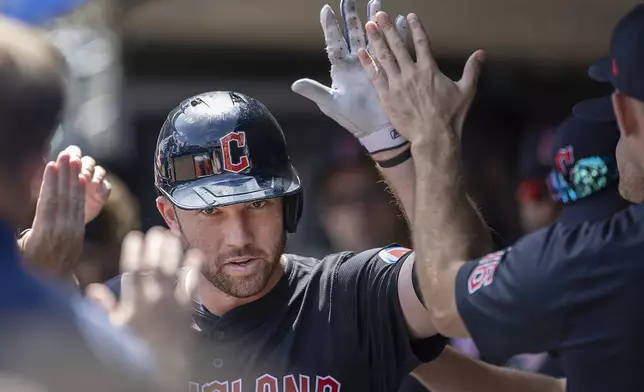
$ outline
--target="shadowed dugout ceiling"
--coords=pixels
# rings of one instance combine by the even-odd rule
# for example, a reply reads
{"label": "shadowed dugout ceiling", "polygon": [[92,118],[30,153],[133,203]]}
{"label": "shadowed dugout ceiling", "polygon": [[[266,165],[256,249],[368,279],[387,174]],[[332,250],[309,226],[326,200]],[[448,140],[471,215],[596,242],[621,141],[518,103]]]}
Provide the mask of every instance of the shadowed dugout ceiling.
{"label": "shadowed dugout ceiling", "polygon": [[[638,1],[632,0],[428,0],[383,0],[383,6],[392,14],[415,12],[420,15],[431,37],[434,49],[439,56],[464,56],[479,48],[484,48],[496,59],[526,59],[584,61],[607,54],[610,34],[616,21]],[[182,42],[220,46],[278,48],[307,51],[324,45],[319,24],[319,10],[326,3],[319,0],[150,0],[133,8],[125,19],[124,34],[126,39],[139,43]],[[358,0],[358,6],[366,13],[366,0]],[[339,1],[331,7],[339,14]]]}

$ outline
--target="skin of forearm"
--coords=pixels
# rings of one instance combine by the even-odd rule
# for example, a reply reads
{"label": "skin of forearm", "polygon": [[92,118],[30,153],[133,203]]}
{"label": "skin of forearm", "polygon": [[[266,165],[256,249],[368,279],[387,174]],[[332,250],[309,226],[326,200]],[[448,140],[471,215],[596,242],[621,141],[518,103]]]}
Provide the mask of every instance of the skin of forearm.
{"label": "skin of forearm", "polygon": [[[411,158],[406,161],[392,168],[381,168],[376,165],[399,205],[409,224],[413,218],[414,206],[415,180],[416,180],[414,160],[415,159]],[[390,159],[411,147],[408,144],[393,150],[381,152],[371,155],[374,160],[380,161]]]}
{"label": "skin of forearm", "polygon": [[423,263],[418,266],[422,294],[427,300],[435,324],[439,331],[451,329],[456,309],[454,290],[456,271],[464,261],[484,254],[492,249],[492,241],[488,228],[466,193],[462,168],[460,140],[450,129],[431,129],[435,136],[429,140],[412,144],[412,153],[415,159],[416,182],[415,209],[412,233],[417,262]]}
{"label": "skin of forearm", "polygon": [[422,384],[433,392],[514,392],[518,391],[527,392],[565,392],[565,380],[559,380],[546,376],[493,366],[467,357],[446,347],[445,352],[435,361],[421,365],[413,371],[412,375]]}

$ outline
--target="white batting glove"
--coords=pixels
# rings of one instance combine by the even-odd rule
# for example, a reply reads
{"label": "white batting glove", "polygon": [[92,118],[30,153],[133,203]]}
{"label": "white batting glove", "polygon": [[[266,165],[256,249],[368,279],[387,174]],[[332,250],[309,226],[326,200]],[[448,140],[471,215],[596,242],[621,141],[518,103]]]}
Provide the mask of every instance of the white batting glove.
{"label": "white batting glove", "polygon": [[[353,134],[371,154],[395,148],[408,143],[394,129],[381,105],[376,91],[359,61],[357,54],[359,48],[365,48],[367,45],[363,27],[356,8],[355,0],[341,0],[342,17],[344,22],[346,38],[342,35],[336,16],[330,6],[326,5],[322,8],[320,17],[326,43],[326,49],[331,65],[331,74],[332,84],[330,88],[312,79],[300,79],[293,83],[292,90],[317,104],[322,112]],[[400,15],[396,20],[396,28],[403,41],[407,40],[407,30],[406,19]],[[380,0],[371,0],[368,4],[369,20],[375,21],[375,14],[382,9]]]}

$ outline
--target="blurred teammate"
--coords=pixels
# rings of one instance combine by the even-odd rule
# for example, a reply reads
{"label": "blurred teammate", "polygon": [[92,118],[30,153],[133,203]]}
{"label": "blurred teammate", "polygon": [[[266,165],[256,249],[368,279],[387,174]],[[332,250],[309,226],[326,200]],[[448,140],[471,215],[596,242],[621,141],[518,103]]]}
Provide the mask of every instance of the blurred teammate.
{"label": "blurred teammate", "polygon": [[594,105],[594,100],[582,101],[574,107],[573,112],[558,128],[555,137],[553,153],[553,169],[548,176],[548,184],[552,198],[563,205],[556,223],[568,226],[572,226],[587,222],[597,222],[611,218],[614,214],[627,208],[630,204],[620,196],[618,189],[619,174],[615,157],[615,151],[619,137],[618,128],[613,111],[595,112],[587,112],[586,107]]}
{"label": "blurred teammate", "polygon": [[520,179],[516,195],[519,209],[519,220],[524,234],[549,226],[556,218],[559,211],[559,206],[550,196],[544,179],[550,168],[550,156],[552,147],[554,128],[537,128],[526,131],[521,141],[521,146],[519,154],[519,171]]}
{"label": "blurred teammate", "polygon": [[397,243],[405,247],[409,247],[408,231],[405,219],[382,180],[372,160],[360,149],[358,142],[348,134],[334,142],[329,151],[321,161],[312,181],[314,194],[316,195],[318,218],[329,247],[332,252],[347,251],[358,252],[391,243]]}
{"label": "blurred teammate", "polygon": [[[618,189],[619,174],[614,156],[619,134],[617,124],[612,110],[603,112],[592,112],[590,117],[584,111],[586,106],[595,104],[593,100],[580,102],[572,111],[579,116],[571,116],[558,127],[554,140],[553,159],[554,167],[548,177],[548,182],[552,198],[563,205],[556,224],[566,227],[573,227],[581,224],[600,225],[618,212],[628,208],[629,203],[620,196]],[[550,357],[538,365],[538,372],[559,377],[564,376],[559,359]]]}
{"label": "blurred teammate", "polygon": [[[644,360],[644,314],[640,311],[644,288],[639,281],[644,269],[641,259],[644,235],[641,206],[636,206],[602,220],[570,226],[559,224],[525,237],[510,248],[469,261],[465,250],[486,235],[473,223],[476,213],[468,203],[460,178],[460,133],[463,119],[476,90],[476,80],[482,64],[483,52],[476,52],[468,61],[462,79],[456,83],[441,74],[431,56],[424,29],[414,15],[409,20],[419,62],[413,64],[407,52],[399,45],[385,14],[379,14],[377,18],[392,51],[385,44],[385,40],[373,29],[369,35],[377,59],[384,73],[379,73],[365,52],[360,54],[364,67],[370,74],[384,107],[397,130],[411,142],[416,168],[415,216],[428,218],[412,220],[416,258],[424,262],[423,297],[438,330],[446,336],[472,336],[481,352],[498,357],[527,352],[558,351],[570,391],[641,391],[640,369]],[[643,69],[640,62],[643,44],[644,7],[640,6],[620,22],[613,35],[614,76],[623,75],[614,98],[622,135],[617,151],[620,175],[633,179],[627,163],[642,173],[643,127],[636,126],[644,116],[639,111],[644,105],[623,94],[638,94],[635,70]],[[574,154],[563,153],[558,160],[575,195],[583,195],[611,177],[604,160],[574,160]],[[621,193],[633,202],[632,187],[626,189],[620,176]]]}
{"label": "blurred teammate", "polygon": [[[644,87],[641,67],[644,63],[642,52],[644,45],[644,5],[637,5],[618,25],[613,35],[611,46],[611,58],[599,63],[596,71],[600,79],[610,80],[616,90],[612,96],[612,105],[617,118],[621,133],[621,137],[617,149],[617,158],[620,171],[620,191],[623,197],[635,203],[644,203],[644,166],[641,161],[643,156],[641,152],[644,148]],[[591,111],[602,111],[609,107],[608,100],[598,101],[600,107],[590,108]]]}
{"label": "blurred teammate", "polygon": [[[25,224],[30,217],[33,184],[43,177],[43,159],[48,149],[49,140],[58,121],[63,105],[64,63],[55,50],[36,32],[2,17],[0,21],[0,80],[3,87],[0,96],[0,112],[2,139],[0,174],[2,189],[0,195],[2,252],[0,338],[3,349],[0,373],[14,374],[47,389],[58,390],[73,390],[91,388],[95,378],[107,382],[107,377],[119,374],[117,367],[111,375],[99,363],[103,360],[111,360],[122,369],[119,381],[106,384],[118,389],[127,386],[128,377],[134,382],[143,379],[150,364],[136,352],[136,345],[130,346],[131,337],[115,334],[101,315],[87,305],[36,279],[26,272],[18,250],[15,234],[20,226]],[[43,212],[54,215],[59,211],[69,211],[66,223],[84,227],[84,206],[84,182],[79,177],[81,166],[80,159],[64,152],[58,162],[48,164],[45,171],[37,213],[40,219],[50,221],[37,223],[28,240],[21,245],[28,255],[36,256],[32,249],[39,248],[40,252],[61,252],[72,258],[74,251],[46,247],[50,242],[42,238],[47,230],[51,230],[54,216],[44,216]],[[76,232],[70,231],[65,246],[74,247]],[[33,262],[46,262],[43,258],[28,261],[33,266]],[[48,328],[42,328],[44,319]]]}
{"label": "blurred teammate", "polygon": [[[72,147],[60,154],[56,162],[45,163],[50,140],[60,118],[64,103],[65,64],[57,51],[36,31],[4,18],[0,18],[0,133],[2,140],[0,155],[0,311],[0,388],[7,390],[90,391],[160,390],[157,381],[165,381],[159,370],[179,375],[178,366],[156,367],[155,360],[140,342],[121,330],[113,328],[103,314],[88,303],[56,286],[32,275],[32,271],[53,280],[75,263],[80,251],[86,218],[91,219],[85,208],[103,204],[106,193],[97,192],[105,183],[95,175],[99,171],[86,157],[81,161],[80,151]],[[123,312],[117,323],[131,327],[144,336],[149,337],[152,323],[166,318],[157,316],[135,325],[138,317]],[[120,305],[120,310],[143,312],[156,303],[147,295],[139,295],[135,304],[130,294]],[[27,223],[33,211],[32,191],[39,186],[40,190],[32,229],[27,231],[17,244],[15,233]],[[148,257],[156,270],[160,261],[180,263],[182,254],[178,245],[180,256]],[[166,301],[165,307],[171,314],[166,317],[180,319],[181,307],[174,301]],[[141,255],[130,252],[134,262],[128,263],[137,270]],[[141,294],[141,284],[130,284],[129,292]],[[184,344],[175,347],[180,355],[188,346]],[[137,244],[131,239],[129,248]]]}
{"label": "blurred teammate", "polygon": [[121,245],[127,233],[134,230],[140,230],[139,202],[123,182],[110,172],[106,177],[111,185],[111,191],[109,199],[98,216],[86,226],[85,238],[83,249],[78,265],[74,270],[81,289],[86,288],[89,283],[102,282],[119,274],[119,267],[118,262]]}

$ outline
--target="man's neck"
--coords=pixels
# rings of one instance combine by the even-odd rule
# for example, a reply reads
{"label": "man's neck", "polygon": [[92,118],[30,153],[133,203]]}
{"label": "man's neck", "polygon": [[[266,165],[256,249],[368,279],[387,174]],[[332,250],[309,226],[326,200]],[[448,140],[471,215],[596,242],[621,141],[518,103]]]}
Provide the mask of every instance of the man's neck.
{"label": "man's neck", "polygon": [[197,288],[197,297],[203,306],[210,312],[216,315],[220,316],[239,306],[256,301],[268,294],[278,283],[283,276],[285,271],[286,261],[283,256],[274,270],[265,288],[259,293],[251,297],[245,298],[238,298],[228,295],[217,288],[209,281],[202,276],[199,277],[199,282]]}

